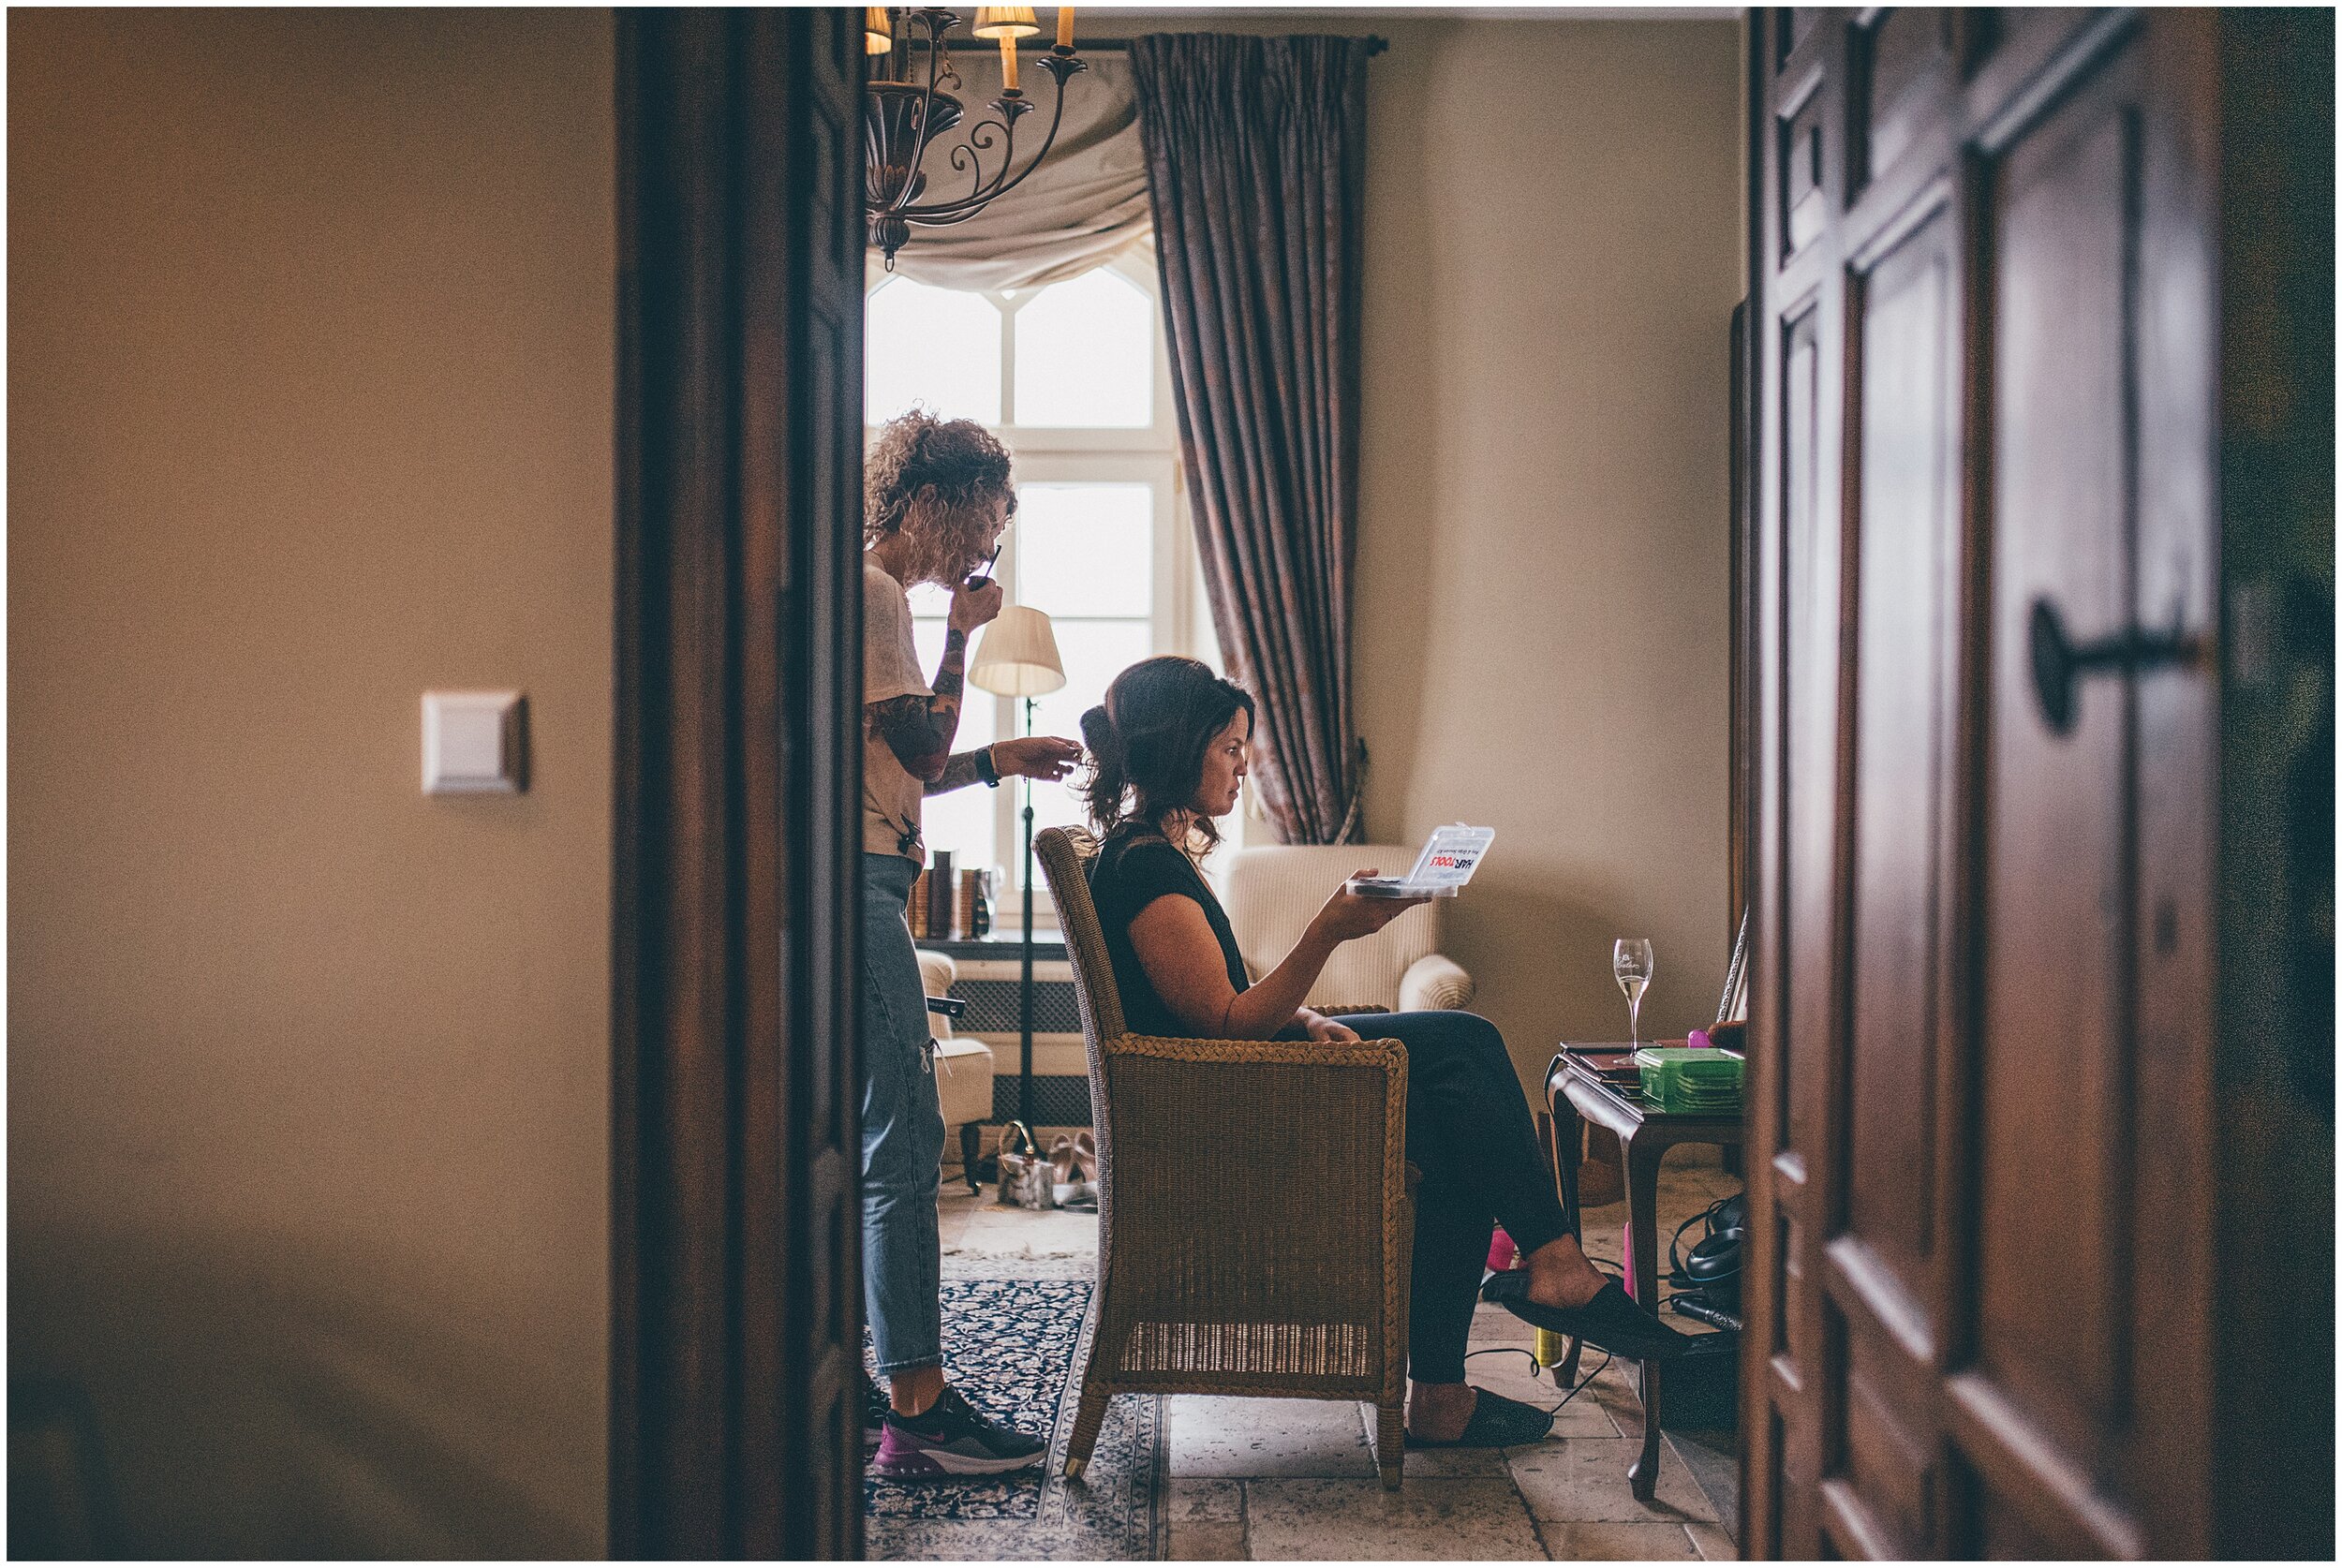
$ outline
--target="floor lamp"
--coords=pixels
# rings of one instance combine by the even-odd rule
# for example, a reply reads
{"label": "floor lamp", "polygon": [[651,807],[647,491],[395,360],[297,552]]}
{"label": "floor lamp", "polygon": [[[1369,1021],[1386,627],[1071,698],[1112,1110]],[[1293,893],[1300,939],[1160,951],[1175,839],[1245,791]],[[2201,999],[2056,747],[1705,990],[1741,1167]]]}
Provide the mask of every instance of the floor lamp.
{"label": "floor lamp", "polygon": [[[968,681],[989,693],[1021,700],[1021,735],[1032,733],[1034,699],[1064,688],[1066,680],[1048,616],[1037,610],[1019,605],[1004,608],[988,628],[968,673]],[[1032,779],[1021,777],[1023,831],[1020,1013],[1021,1043],[1018,1116],[1030,1133],[1033,1128],[1033,831]]]}

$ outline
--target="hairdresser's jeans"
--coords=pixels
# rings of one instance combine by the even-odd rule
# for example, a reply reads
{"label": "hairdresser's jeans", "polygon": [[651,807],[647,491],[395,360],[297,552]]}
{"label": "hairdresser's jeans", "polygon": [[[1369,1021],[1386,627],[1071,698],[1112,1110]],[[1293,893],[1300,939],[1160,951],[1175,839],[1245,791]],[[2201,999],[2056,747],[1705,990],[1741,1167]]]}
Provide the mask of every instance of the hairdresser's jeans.
{"label": "hairdresser's jeans", "polygon": [[905,915],[910,888],[920,867],[904,856],[866,853],[862,940],[863,1031],[861,1126],[864,1285],[878,1371],[886,1375],[941,1364],[941,1256],[937,1207],[945,1130],[939,1101],[922,977]]}
{"label": "hairdresser's jeans", "polygon": [[1565,1235],[1564,1215],[1517,1072],[1496,1027],[1475,1013],[1443,1010],[1342,1019],[1365,1039],[1398,1038],[1408,1049],[1406,1157],[1420,1169],[1413,1253],[1409,1372],[1418,1383],[1464,1382],[1466,1347],[1491,1235],[1491,1220],[1500,1221],[1524,1254]]}

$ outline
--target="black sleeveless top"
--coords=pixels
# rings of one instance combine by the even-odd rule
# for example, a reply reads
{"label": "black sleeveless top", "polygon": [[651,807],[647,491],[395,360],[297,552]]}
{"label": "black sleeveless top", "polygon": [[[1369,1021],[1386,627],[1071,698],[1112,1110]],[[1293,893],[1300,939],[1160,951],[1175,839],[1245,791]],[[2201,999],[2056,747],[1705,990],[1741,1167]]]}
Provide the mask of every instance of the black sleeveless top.
{"label": "black sleeveless top", "polygon": [[1230,984],[1238,994],[1249,988],[1250,979],[1226,913],[1193,862],[1154,829],[1125,821],[1105,835],[1088,879],[1119,992],[1127,1028],[1134,1033],[1181,1038],[1196,1032],[1172,1013],[1146,974],[1130,939],[1130,924],[1155,898],[1167,895],[1189,897],[1201,907],[1221,948]]}

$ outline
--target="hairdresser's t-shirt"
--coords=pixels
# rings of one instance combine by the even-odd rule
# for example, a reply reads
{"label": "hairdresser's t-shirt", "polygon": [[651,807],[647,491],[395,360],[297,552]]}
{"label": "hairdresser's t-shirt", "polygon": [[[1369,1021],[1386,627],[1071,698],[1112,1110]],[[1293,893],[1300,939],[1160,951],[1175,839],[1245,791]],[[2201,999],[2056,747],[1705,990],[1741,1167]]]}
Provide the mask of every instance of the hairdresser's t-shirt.
{"label": "hairdresser's t-shirt", "polygon": [[1240,994],[1251,985],[1244,962],[1225,911],[1192,860],[1158,832],[1126,821],[1106,834],[1089,874],[1089,889],[1114,969],[1127,1028],[1135,1034],[1178,1038],[1192,1037],[1197,1032],[1173,1015],[1149,981],[1130,939],[1130,923],[1156,898],[1166,895],[1188,897],[1201,907],[1220,946],[1231,985]]}
{"label": "hairdresser's t-shirt", "polygon": [[903,766],[873,720],[870,706],[907,695],[928,696],[932,693],[920,669],[907,591],[868,555],[865,555],[864,737],[863,847],[867,852],[901,855],[924,865],[926,852],[921,836],[924,785]]}

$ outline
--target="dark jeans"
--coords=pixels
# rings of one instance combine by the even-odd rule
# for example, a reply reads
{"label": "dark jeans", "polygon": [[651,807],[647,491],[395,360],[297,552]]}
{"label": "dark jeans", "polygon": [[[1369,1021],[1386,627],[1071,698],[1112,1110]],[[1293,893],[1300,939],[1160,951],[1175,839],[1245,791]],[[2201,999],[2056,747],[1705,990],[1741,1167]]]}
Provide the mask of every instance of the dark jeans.
{"label": "dark jeans", "polygon": [[1563,1212],[1519,1077],[1498,1029],[1485,1018],[1464,1012],[1440,1011],[1343,1019],[1365,1039],[1400,1039],[1408,1050],[1406,1155],[1423,1173],[1416,1195],[1410,1325],[1410,1374],[1416,1382],[1464,1382],[1465,1354],[1494,1221],[1499,1222],[1525,1254],[1566,1234]]}

